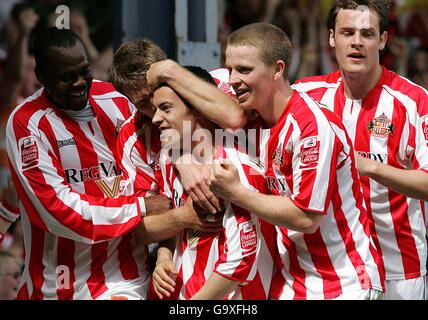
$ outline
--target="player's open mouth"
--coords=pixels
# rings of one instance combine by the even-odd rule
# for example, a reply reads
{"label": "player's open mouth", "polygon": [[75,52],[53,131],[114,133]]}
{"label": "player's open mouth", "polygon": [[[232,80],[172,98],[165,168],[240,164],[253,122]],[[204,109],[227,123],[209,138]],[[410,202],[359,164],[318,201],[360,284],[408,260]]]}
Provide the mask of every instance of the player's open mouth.
{"label": "player's open mouth", "polygon": [[249,94],[249,90],[247,89],[235,89],[237,99],[239,100],[237,101],[245,100],[245,99]]}
{"label": "player's open mouth", "polygon": [[168,127],[159,127],[160,135],[161,140],[167,138],[172,128]]}
{"label": "player's open mouth", "polygon": [[82,90],[70,92],[69,95],[73,96],[71,97],[77,97],[75,98],[82,97],[86,94],[87,90],[86,89],[82,89]]}
{"label": "player's open mouth", "polygon": [[348,57],[354,60],[360,60],[365,58],[365,56],[363,54],[359,53],[352,53],[348,55]]}

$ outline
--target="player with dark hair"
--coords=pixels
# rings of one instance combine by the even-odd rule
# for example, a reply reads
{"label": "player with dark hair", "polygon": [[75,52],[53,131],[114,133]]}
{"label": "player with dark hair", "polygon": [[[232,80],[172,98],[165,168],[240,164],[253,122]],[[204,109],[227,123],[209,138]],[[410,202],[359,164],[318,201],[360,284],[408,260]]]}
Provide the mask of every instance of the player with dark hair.
{"label": "player with dark hair", "polygon": [[386,46],[388,35],[387,31],[391,4],[389,0],[335,0],[331,9],[328,20],[330,32],[329,44],[334,47],[340,70],[327,75],[308,78],[299,81],[293,86],[297,90],[306,92],[313,98],[336,113],[343,121],[354,145],[356,153],[356,162],[370,219],[372,236],[378,250],[381,255],[386,274],[386,299],[424,299],[426,294],[426,267],[427,251],[424,201],[428,201],[428,98],[426,90],[380,65],[380,53]]}
{"label": "player with dark hair", "polygon": [[[267,299],[273,272],[273,259],[268,248],[274,248],[273,227],[261,221],[250,212],[225,201],[225,216],[217,214],[211,217],[213,221],[221,221],[222,227],[219,232],[206,233],[188,228],[177,237],[175,251],[165,246],[159,249],[156,267],[153,274],[154,288],[159,297],[186,299]],[[163,81],[154,90],[153,102],[157,110],[152,121],[160,128],[163,147],[160,156],[160,181],[163,193],[170,197],[174,208],[169,211],[178,211],[188,200],[188,195],[183,189],[180,176],[173,166],[174,160],[170,153],[195,152],[200,149],[205,162],[210,163],[221,158],[231,159],[240,169],[240,181],[246,188],[267,192],[261,170],[249,161],[245,161],[245,155],[235,149],[233,143],[224,147],[222,141],[214,141],[215,129],[219,127],[201,115],[198,110]],[[214,87],[216,83],[208,72],[198,67],[188,66],[184,68]],[[190,150],[185,150],[186,140],[195,135],[203,135],[204,139],[199,144],[192,142],[189,146]],[[265,239],[264,235],[269,233],[270,237]],[[254,173],[250,178],[250,172]]]}
{"label": "player with dark hair", "polygon": [[43,32],[35,42],[36,75],[44,87],[28,98],[15,109],[9,119],[7,129],[7,147],[13,181],[19,194],[25,250],[25,264],[18,299],[113,299],[117,297],[133,299],[145,299],[149,275],[139,273],[145,262],[140,251],[134,253],[134,240],[130,231],[136,227],[148,211],[170,207],[167,203],[155,198],[145,199],[141,196],[120,196],[122,177],[116,152],[116,137],[121,125],[132,114],[134,107],[125,96],[117,92],[111,84],[93,80],[86,52],[79,38],[71,30],[51,28]]}

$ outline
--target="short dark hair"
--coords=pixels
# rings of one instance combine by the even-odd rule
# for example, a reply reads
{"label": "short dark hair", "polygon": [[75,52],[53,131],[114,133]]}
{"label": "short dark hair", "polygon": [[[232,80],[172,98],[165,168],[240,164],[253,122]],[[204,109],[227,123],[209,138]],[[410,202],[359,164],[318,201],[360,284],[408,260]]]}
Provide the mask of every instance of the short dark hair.
{"label": "short dark hair", "polygon": [[[191,72],[199,78],[207,82],[216,86],[216,82],[215,81],[209,72],[201,67],[197,66],[185,65],[187,66],[182,66],[186,69]],[[187,107],[192,110],[196,110],[193,107],[187,100],[180,96],[181,98],[184,102]]]}
{"label": "short dark hair", "polygon": [[[215,81],[209,72],[201,67],[197,66],[195,66],[187,65],[182,67],[186,69],[195,75],[199,78],[215,86],[217,86],[217,85]],[[190,109],[193,109],[192,105],[177,92],[175,92],[183,101],[186,106]],[[158,87],[158,88],[163,87],[168,87],[170,88],[166,82],[162,82]]]}
{"label": "short dark hair", "polygon": [[216,82],[208,71],[198,66],[195,66],[187,65],[182,67],[188,70],[194,74],[198,77],[205,81],[214,85],[216,85]]}
{"label": "short dark hair", "polygon": [[377,13],[379,20],[379,26],[381,34],[389,28],[389,19],[391,7],[391,0],[334,0],[329,12],[327,20],[327,25],[328,29],[335,30],[336,19],[338,12],[342,9],[349,9],[354,10],[358,8],[358,6],[367,6],[371,10]]}
{"label": "short dark hair", "polygon": [[37,37],[35,41],[34,48],[34,55],[36,63],[36,68],[40,70],[45,67],[45,59],[48,55],[51,48],[70,48],[74,47],[77,43],[81,43],[83,48],[84,48],[83,44],[81,40],[78,35],[69,29],[59,29],[55,27],[51,27],[41,32]]}
{"label": "short dark hair", "polygon": [[270,66],[274,64],[279,60],[284,61],[285,69],[283,76],[286,79],[292,59],[292,45],[286,33],[278,27],[268,23],[252,23],[240,28],[232,33],[229,37],[227,45],[233,46],[250,45],[255,47],[259,50],[262,60],[265,64]]}

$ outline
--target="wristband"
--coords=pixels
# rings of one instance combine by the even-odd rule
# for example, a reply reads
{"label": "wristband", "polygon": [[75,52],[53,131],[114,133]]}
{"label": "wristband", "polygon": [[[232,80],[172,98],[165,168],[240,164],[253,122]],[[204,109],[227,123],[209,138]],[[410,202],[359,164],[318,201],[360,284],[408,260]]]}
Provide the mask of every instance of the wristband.
{"label": "wristband", "polygon": [[0,202],[0,217],[12,223],[14,223],[20,216],[20,212],[19,208],[16,208],[12,206],[5,200],[4,200]]}
{"label": "wristband", "polygon": [[140,216],[142,217],[146,216],[147,211],[145,203],[145,201],[144,197],[137,197],[140,208]]}

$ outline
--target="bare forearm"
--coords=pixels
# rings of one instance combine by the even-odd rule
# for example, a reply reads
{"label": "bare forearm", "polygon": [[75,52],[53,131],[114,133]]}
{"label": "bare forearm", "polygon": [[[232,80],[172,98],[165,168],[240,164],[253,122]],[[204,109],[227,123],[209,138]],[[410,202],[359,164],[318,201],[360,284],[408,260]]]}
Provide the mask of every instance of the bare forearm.
{"label": "bare forearm", "polygon": [[155,215],[151,215],[144,217],[139,225],[136,229],[137,234],[138,234],[146,245],[151,243],[158,242],[171,238],[175,236],[187,227],[186,223],[180,218],[183,213],[184,207],[180,207],[180,208],[168,210],[167,212],[161,214]]}
{"label": "bare forearm", "polygon": [[401,169],[373,161],[371,164],[363,174],[401,194],[420,200],[428,201],[428,173],[417,170],[409,170]]}
{"label": "bare forearm", "polygon": [[81,37],[83,43],[88,54],[89,60],[92,62],[96,61],[98,59],[99,55],[99,53],[89,36],[88,34],[87,36]]}
{"label": "bare forearm", "polygon": [[161,195],[158,195],[154,196],[146,197],[144,198],[145,208],[145,215],[153,215],[162,214],[171,209],[171,200]]}
{"label": "bare forearm", "polygon": [[243,187],[233,193],[230,200],[238,206],[243,208],[255,214],[261,218],[275,225],[283,226],[296,231],[308,233],[312,233],[317,229],[322,218],[322,215],[317,213],[307,213],[295,205],[289,198],[275,195],[267,195],[252,191]]}
{"label": "bare forearm", "polygon": [[[233,98],[222,92],[215,86],[199,79],[190,72],[176,65],[167,69],[163,76],[164,81],[181,95],[187,101],[208,119],[214,122],[223,128],[240,129],[246,124],[246,119],[243,110]],[[227,117],[223,116],[227,113]]]}
{"label": "bare forearm", "polygon": [[173,254],[176,242],[176,239],[177,238],[173,237],[171,238],[163,241],[159,243],[159,244],[157,252],[157,261],[160,261],[164,259],[168,259],[172,261],[173,259]]}
{"label": "bare forearm", "polygon": [[228,279],[216,273],[212,273],[212,274],[204,285],[190,300],[221,300],[236,288],[240,283],[240,282]]}

